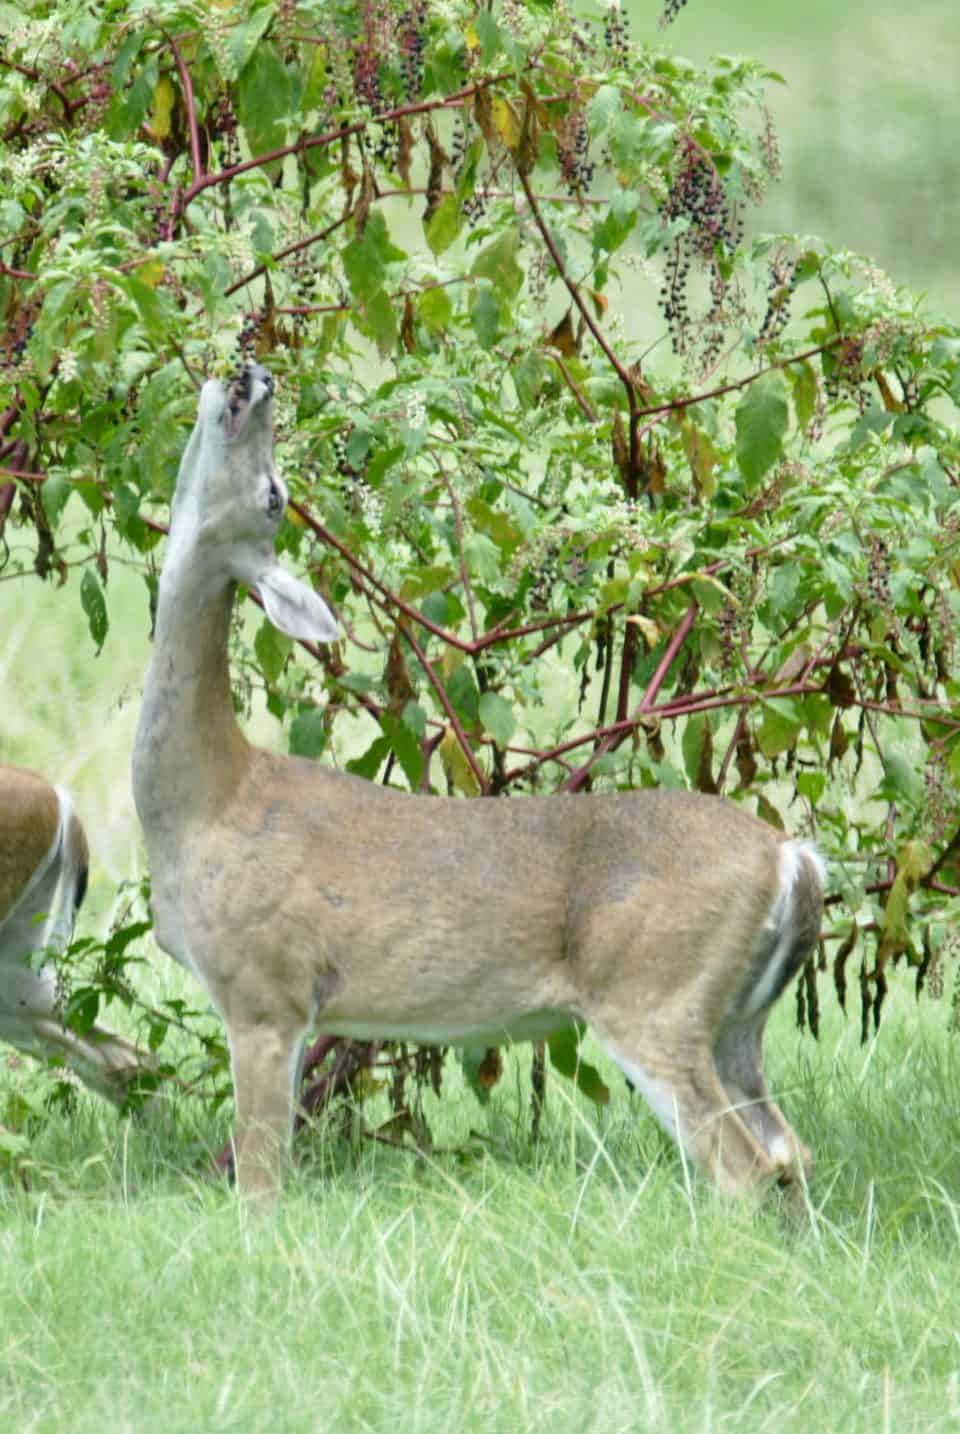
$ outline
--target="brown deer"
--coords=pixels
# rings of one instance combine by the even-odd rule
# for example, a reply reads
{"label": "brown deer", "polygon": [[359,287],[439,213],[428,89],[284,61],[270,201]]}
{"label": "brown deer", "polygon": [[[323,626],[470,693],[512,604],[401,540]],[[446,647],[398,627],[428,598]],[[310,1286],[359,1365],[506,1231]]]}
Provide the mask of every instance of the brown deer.
{"label": "brown deer", "polygon": [[76,912],[87,888],[88,848],[85,833],[68,793],[31,771],[0,763],[0,1039],[36,1056],[52,1057],[71,1066],[90,1088],[120,1104],[129,1094],[131,1080],[144,1063],[143,1054],[126,1040],[96,1025],[82,1036],[63,1026],[58,1013],[55,973],[42,953],[63,950],[70,942]]}
{"label": "brown deer", "polygon": [[227,1025],[237,1106],[236,1155],[241,1190],[272,1194],[291,1127],[302,1044],[311,1027],[355,1037],[488,1045],[543,1036],[576,1018],[584,1021],[682,1146],[728,1192],[794,1172],[810,1158],[766,1088],[759,1063],[767,1013],[816,943],[822,907],[822,871],[817,855],[726,800],[676,791],[473,800],[401,794],[300,758],[270,754],[249,744],[235,721],[228,666],[228,633],[238,582],[258,591],[270,621],[292,637],[331,642],[338,623],[316,592],[281,569],[273,547],[288,495],[273,463],[273,383],[263,367],[251,367],[229,388],[207,381],[178,477],[159,595],[156,636],[133,753],[134,792],[149,851],[157,940],[203,980]]}

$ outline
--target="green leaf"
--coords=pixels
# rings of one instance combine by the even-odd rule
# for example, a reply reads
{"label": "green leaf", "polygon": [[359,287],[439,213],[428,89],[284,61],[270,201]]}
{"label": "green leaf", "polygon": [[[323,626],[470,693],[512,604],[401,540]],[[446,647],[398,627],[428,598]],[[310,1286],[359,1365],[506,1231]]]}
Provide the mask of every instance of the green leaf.
{"label": "green leaf", "polygon": [[596,1068],[580,1059],[580,1032],[576,1026],[568,1026],[549,1036],[547,1042],[551,1063],[560,1074],[573,1081],[581,1092],[598,1105],[607,1105],[610,1099],[610,1092]]}
{"label": "green leaf", "polygon": [[417,297],[416,306],[417,316],[427,329],[435,333],[445,333],[449,327],[453,314],[453,305],[447,290],[441,286],[424,292]]}
{"label": "green leaf", "polygon": [[391,745],[389,740],[385,735],[378,736],[362,755],[345,763],[347,770],[368,780],[373,780],[379,771],[382,764],[390,754]]}
{"label": "green leaf", "polygon": [[777,707],[771,702],[764,702],[764,716],[757,735],[757,744],[765,757],[773,758],[791,749],[795,744],[803,724],[792,703],[778,700]]}
{"label": "green leaf", "polygon": [[241,71],[235,86],[237,114],[244,128],[253,156],[266,153],[283,146],[286,135],[286,117],[291,107],[292,88],[290,75],[272,43],[262,40],[254,45],[249,60]]}
{"label": "green leaf", "polygon": [[405,251],[396,247],[390,238],[385,217],[380,210],[375,210],[368,216],[362,237],[355,239],[343,249],[342,256],[345,271],[352,290],[358,299],[365,300],[373,297],[383,286],[389,264],[402,261],[407,258]]}
{"label": "green leaf", "polygon": [[692,789],[697,788],[704,743],[709,725],[709,720],[706,714],[695,714],[689,718],[684,725],[681,741],[681,746],[685,769]]}
{"label": "green leaf", "polygon": [[393,751],[403,771],[411,791],[418,791],[422,782],[423,770],[423,754],[416,736],[403,721],[386,712],[381,719],[381,725]]}
{"label": "green leaf", "polygon": [[536,403],[547,374],[547,366],[539,353],[535,350],[530,350],[512,367],[511,372],[519,401],[526,408],[532,408]]}
{"label": "green leaf", "polygon": [[300,711],[291,724],[289,736],[289,750],[291,754],[313,759],[319,757],[325,748],[327,740],[325,709],[314,707],[307,707]]}
{"label": "green leaf", "polygon": [[481,60],[487,66],[496,54],[500,47],[500,33],[496,22],[489,10],[480,9],[475,22],[475,27],[481,50]]}
{"label": "green leaf", "polygon": [[146,33],[144,29],[137,27],[128,34],[118,52],[111,68],[111,86],[115,93],[121,92],[125,86],[131,67],[141,48],[146,38]]}
{"label": "green leaf", "polygon": [[798,430],[803,431],[807,428],[815,413],[818,387],[815,373],[810,363],[805,360],[788,365],[786,372],[792,391]]}
{"label": "green leaf", "polygon": [[66,1004],[64,1012],[64,1022],[72,1031],[79,1035],[86,1035],[96,1023],[101,998],[99,990],[91,986],[86,986],[78,989],[71,994]]}
{"label": "green leaf", "polygon": [[88,620],[89,631],[99,653],[102,648],[109,626],[108,614],[103,590],[97,575],[92,568],[86,567],[82,578],[80,591],[81,603]]}
{"label": "green leaf", "polygon": [[815,808],[818,803],[826,787],[826,774],[821,771],[802,771],[797,776],[796,783],[799,794],[807,798]]}
{"label": "green leaf", "polygon": [[402,722],[416,737],[421,739],[426,735],[427,725],[427,714],[417,701],[410,699],[405,705],[401,717]]}
{"label": "green leaf", "polygon": [[475,260],[471,271],[475,276],[489,279],[495,296],[508,301],[515,297],[523,283],[524,274],[517,260],[519,241],[519,230],[512,226],[479,254]]}
{"label": "green leaf", "polygon": [[610,255],[621,246],[636,224],[639,197],[635,191],[618,189],[611,198],[601,220],[594,225],[592,237],[594,256],[602,249]]}
{"label": "green leaf", "polygon": [[73,486],[64,474],[53,474],[43,483],[40,493],[44,511],[51,528],[55,529],[60,516],[73,490]]}
{"label": "green leaf", "polygon": [[516,729],[516,723],[512,707],[503,697],[496,693],[488,691],[480,695],[478,707],[479,718],[485,729],[498,745],[503,746],[508,744]]}
{"label": "green leaf", "polygon": [[134,301],[148,333],[155,339],[162,339],[165,333],[166,323],[163,304],[153,287],[132,275],[121,278],[122,286]]}
{"label": "green leaf", "polygon": [[490,349],[496,341],[499,332],[500,316],[499,305],[491,290],[484,286],[477,290],[470,309],[470,319],[479,344],[484,349]]}
{"label": "green leaf", "polygon": [[395,349],[399,333],[399,327],[396,314],[391,300],[382,288],[364,304],[364,314],[371,336],[374,340],[381,355],[385,356]]}
{"label": "green leaf", "polygon": [[748,490],[756,488],[767,471],[781,456],[783,439],[789,425],[789,414],[783,377],[778,373],[771,373],[760,378],[751,385],[735,412],[737,462]]}
{"label": "green leaf", "polygon": [[456,196],[452,194],[445,194],[436,209],[424,225],[424,229],[428,244],[433,254],[438,257],[457,239],[463,227],[463,216]]}
{"label": "green leaf", "polygon": [[291,639],[278,631],[270,622],[264,621],[259,627],[254,640],[254,649],[267,683],[272,686],[276,683],[282,672],[293,645]]}
{"label": "green leaf", "polygon": [[890,752],[883,760],[884,775],[877,796],[889,800],[905,801],[911,805],[917,806],[924,798],[924,785],[923,776],[914,763],[897,752]]}
{"label": "green leaf", "polygon": [[[237,75],[241,74],[256,51],[258,43],[274,19],[274,7],[270,5],[257,10],[246,21],[230,26],[228,33],[228,41]],[[318,46],[313,55],[321,55],[321,51]]]}
{"label": "green leaf", "polygon": [[465,152],[456,176],[455,197],[458,207],[462,207],[465,200],[471,198],[475,192],[477,175],[481,159],[485,153],[485,145],[482,137],[477,136]]}
{"label": "green leaf", "polygon": [[470,670],[465,664],[461,664],[452,673],[446,684],[447,695],[460,716],[471,722],[477,719],[479,709],[479,693],[473,676]]}
{"label": "green leaf", "polygon": [[152,929],[152,921],[142,921],[132,923],[113,932],[105,944],[104,949],[105,956],[111,960],[119,960],[130,945]]}

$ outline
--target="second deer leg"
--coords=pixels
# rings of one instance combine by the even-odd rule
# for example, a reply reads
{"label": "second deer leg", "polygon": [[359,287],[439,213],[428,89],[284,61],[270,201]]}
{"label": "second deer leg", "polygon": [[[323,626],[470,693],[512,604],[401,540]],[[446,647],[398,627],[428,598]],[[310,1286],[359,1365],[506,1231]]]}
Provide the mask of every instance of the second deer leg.
{"label": "second deer leg", "polygon": [[772,1161],[785,1172],[795,1169],[798,1163],[808,1175],[813,1165],[811,1152],[799,1138],[771,1095],[762,1072],[761,1061],[762,1036],[764,1020],[760,1018],[741,1022],[728,1022],[721,1030],[714,1051],[717,1072],[731,1102],[766,1151]]}
{"label": "second deer leg", "polygon": [[276,1193],[291,1134],[297,1078],[304,1034],[303,1030],[257,1024],[231,1027],[229,1034],[236,1104],[236,1160],[238,1189],[245,1194],[272,1198]]}
{"label": "second deer leg", "polygon": [[779,1175],[780,1170],[733,1105],[718,1076],[709,1049],[679,1045],[670,1051],[661,1046],[642,1050],[637,1045],[611,1041],[598,1032],[605,1049],[647,1101],[659,1121],[696,1163],[706,1170],[724,1192],[734,1194]]}

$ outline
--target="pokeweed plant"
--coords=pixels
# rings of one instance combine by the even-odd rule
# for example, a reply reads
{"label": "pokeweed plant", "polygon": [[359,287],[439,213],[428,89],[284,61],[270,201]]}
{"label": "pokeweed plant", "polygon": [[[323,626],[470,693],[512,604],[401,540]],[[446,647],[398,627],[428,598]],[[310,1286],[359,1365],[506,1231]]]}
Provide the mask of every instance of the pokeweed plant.
{"label": "pokeweed plant", "polygon": [[[79,592],[97,649],[109,630],[111,553],[139,561],[152,600],[166,508],[202,377],[255,355],[278,380],[279,456],[294,497],[280,542],[343,615],[344,641],[327,650],[296,649],[266,624],[233,635],[237,703],[263,696],[290,750],[416,793],[518,801],[526,793],[666,785],[724,794],[818,842],[831,876],[821,953],[798,982],[798,1017],[816,1032],[822,971],[843,1001],[855,957],[864,1037],[877,1023],[893,966],[936,988],[955,949],[960,889],[958,638],[960,623],[960,327],[930,313],[865,259],[803,235],[757,235],[750,215],[781,163],[766,91],[779,77],[749,60],[721,57],[701,68],[630,37],[622,10],[534,0],[282,0],[278,4],[31,0],[1,7],[0,167],[0,538],[5,578],[83,568]],[[307,1061],[309,1106],[386,1060],[399,1112],[406,1072],[440,1083],[436,1060],[320,1039]],[[70,1019],[126,989],[114,979],[130,950],[113,935],[64,1005]],[[554,1065],[600,1101],[607,1092],[567,1031],[550,1044]],[[482,1096],[500,1074],[495,1053],[466,1052],[463,1069]],[[163,1013],[152,1013],[152,1040],[164,1043]]]}

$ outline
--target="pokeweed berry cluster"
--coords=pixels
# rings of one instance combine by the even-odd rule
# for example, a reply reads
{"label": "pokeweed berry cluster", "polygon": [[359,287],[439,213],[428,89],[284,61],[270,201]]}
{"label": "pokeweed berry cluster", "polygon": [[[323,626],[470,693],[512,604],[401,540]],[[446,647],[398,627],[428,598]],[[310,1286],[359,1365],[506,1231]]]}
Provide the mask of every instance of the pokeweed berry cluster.
{"label": "pokeweed berry cluster", "polygon": [[400,16],[398,22],[398,34],[403,92],[406,100],[411,102],[422,94],[424,67],[423,56],[427,41],[425,31],[427,12],[427,0],[415,0]]}
{"label": "pokeweed berry cluster", "polygon": [[675,239],[660,290],[661,309],[668,325],[674,352],[683,352],[687,347],[691,318],[687,289],[691,268],[707,266],[710,276],[710,308],[704,320],[706,356],[715,351],[722,322],[727,285],[717,259],[738,247],[743,233],[743,222],[735,206],[729,201],[716,168],[691,140],[684,138],[680,152],[680,161],[669,192],[660,212],[665,223],[680,221],[683,226]]}
{"label": "pokeweed berry cluster", "polygon": [[796,278],[797,260],[778,253],[771,261],[767,284],[767,300],[765,313],[755,342],[767,345],[779,337],[788,323],[790,314],[790,301],[797,282]]}
{"label": "pokeweed berry cluster", "polygon": [[604,24],[603,35],[605,47],[615,65],[626,65],[629,52],[629,18],[621,9],[619,0],[611,0]]}
{"label": "pokeweed berry cluster", "polygon": [[562,181],[569,192],[576,195],[589,190],[595,171],[595,165],[589,158],[589,135],[583,111],[573,111],[557,134],[558,162]]}
{"label": "pokeweed berry cluster", "polygon": [[661,212],[665,221],[684,220],[688,222],[685,236],[692,251],[704,259],[712,257],[719,246],[728,251],[735,249],[742,237],[743,223],[734,205],[729,202],[719,174],[710,159],[690,139],[684,139],[681,148],[681,161]]}
{"label": "pokeweed berry cluster", "polygon": [[665,0],[659,23],[662,29],[671,24],[677,18],[687,2],[687,0]]}
{"label": "pokeweed berry cluster", "polygon": [[360,33],[354,45],[353,66],[353,85],[355,97],[360,103],[368,105],[375,114],[385,107],[380,76],[381,56],[389,52],[392,35],[391,17],[387,5],[381,0],[365,0],[360,13]]}

